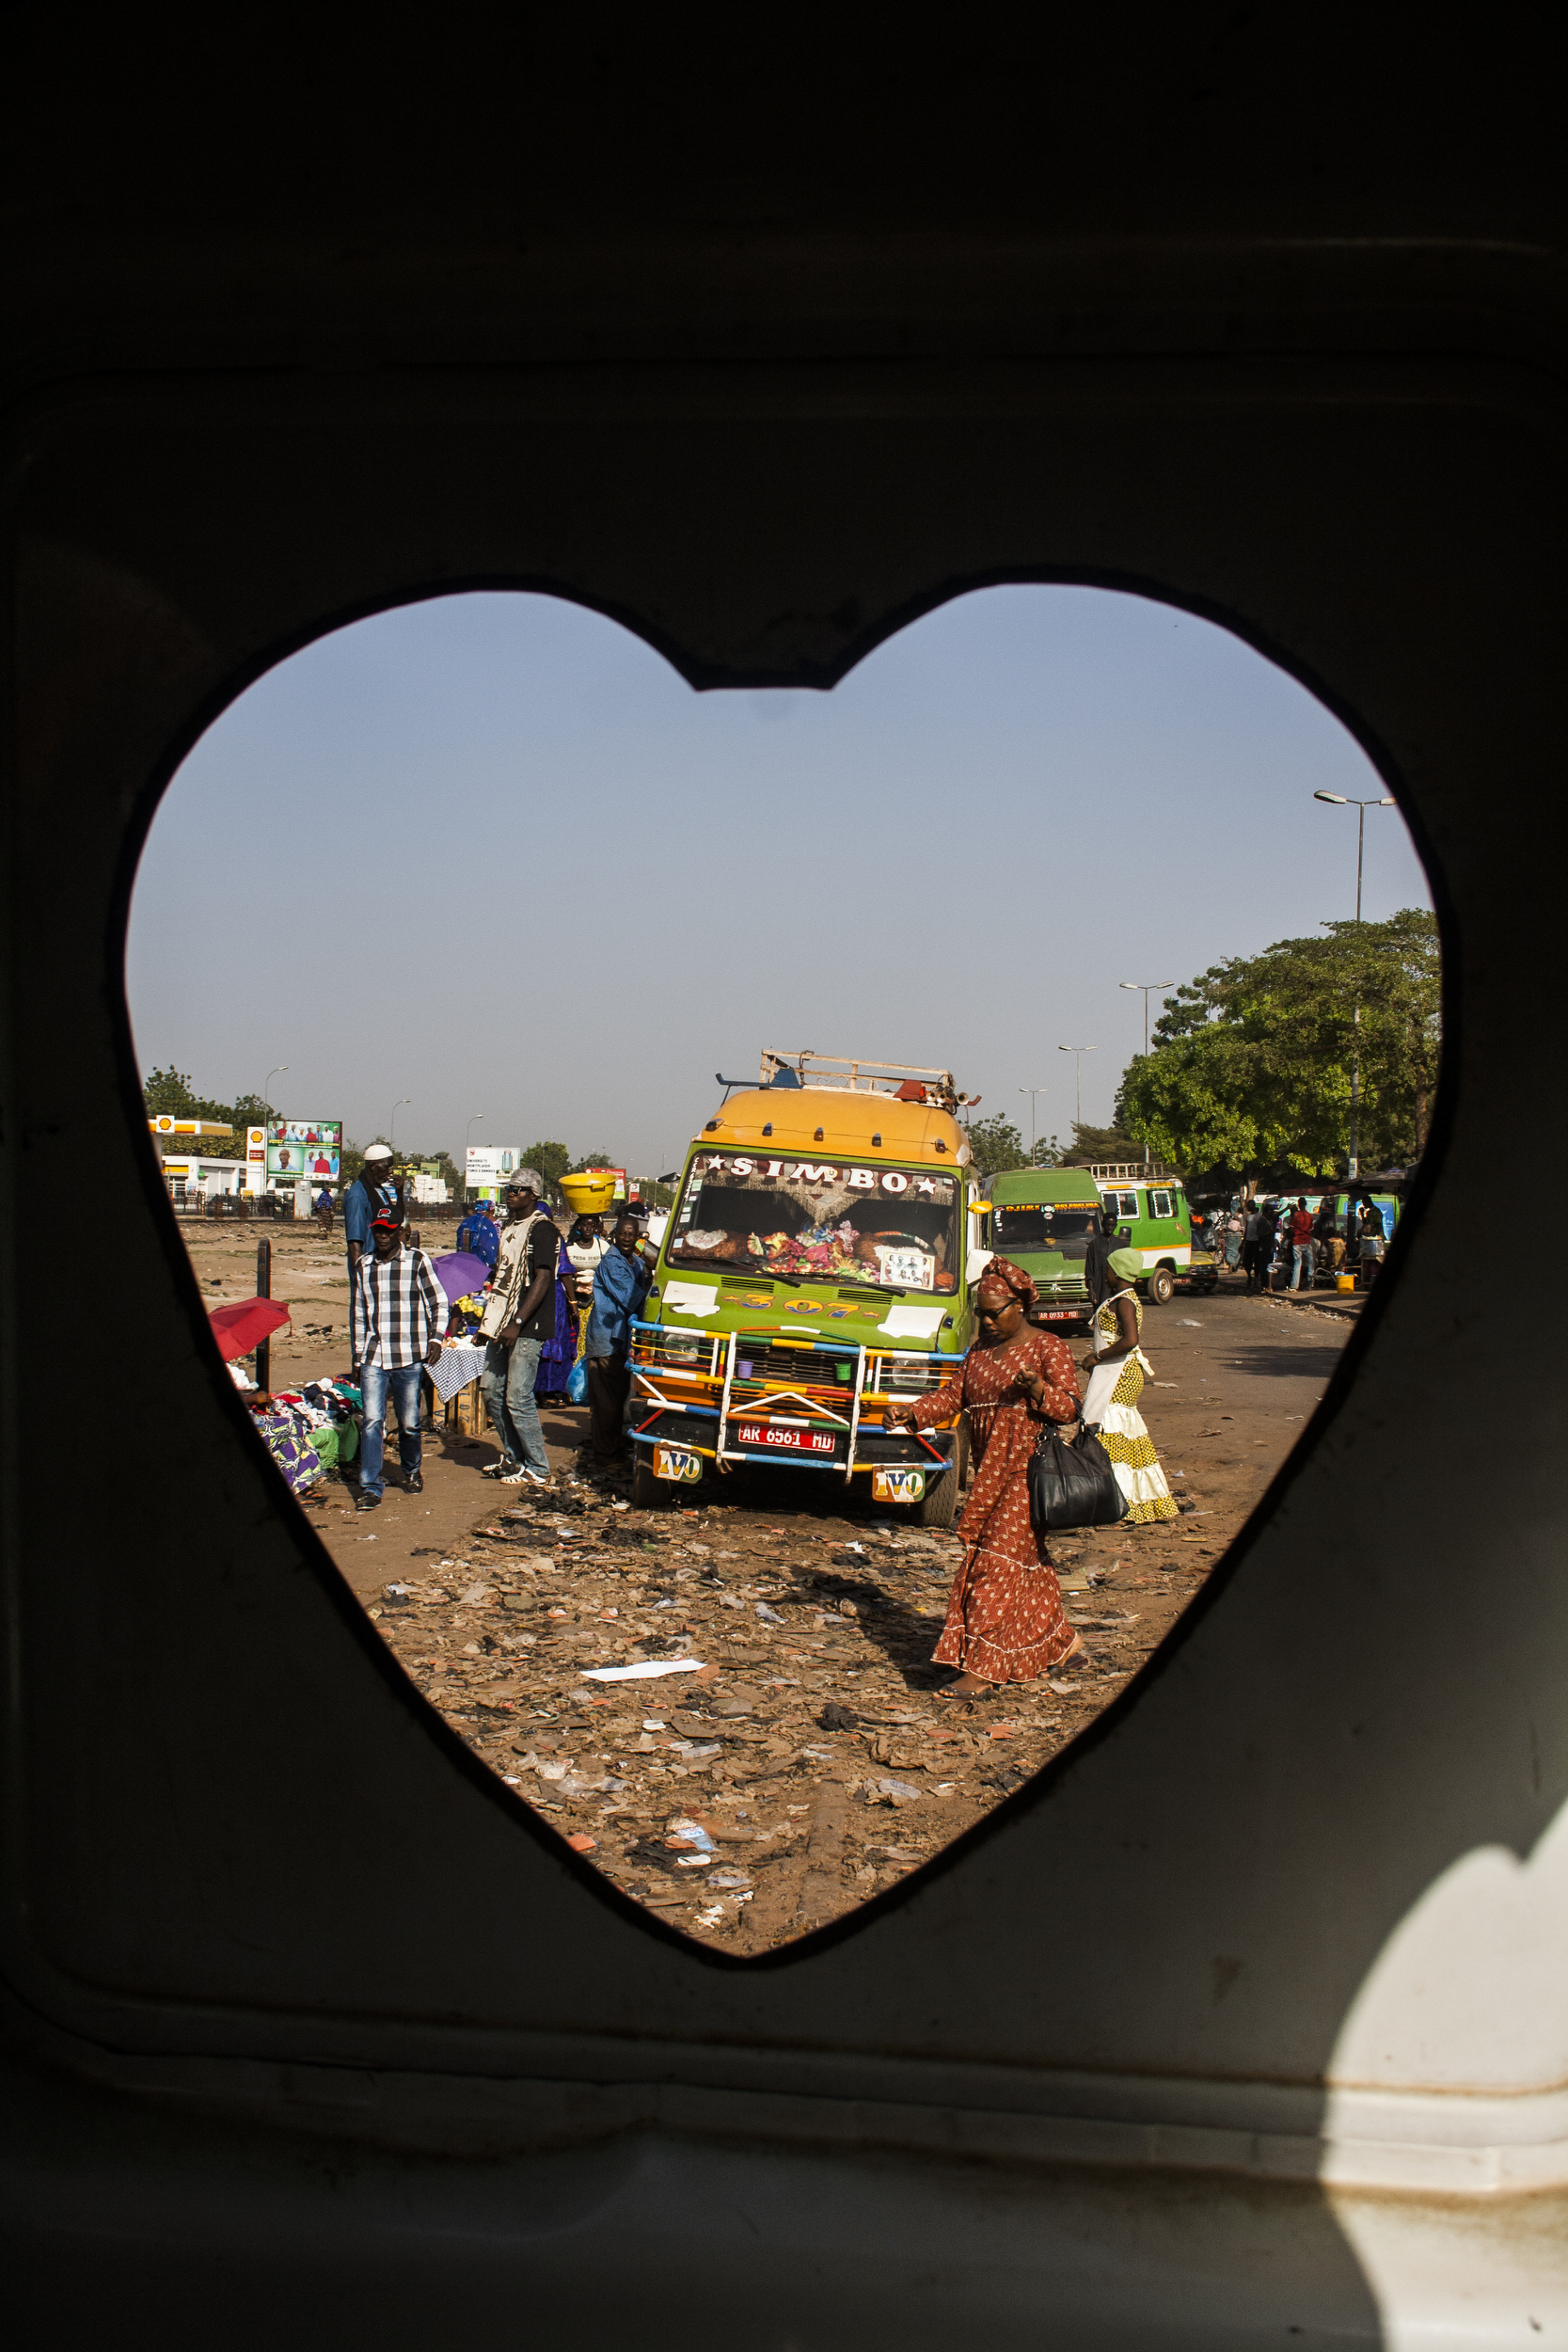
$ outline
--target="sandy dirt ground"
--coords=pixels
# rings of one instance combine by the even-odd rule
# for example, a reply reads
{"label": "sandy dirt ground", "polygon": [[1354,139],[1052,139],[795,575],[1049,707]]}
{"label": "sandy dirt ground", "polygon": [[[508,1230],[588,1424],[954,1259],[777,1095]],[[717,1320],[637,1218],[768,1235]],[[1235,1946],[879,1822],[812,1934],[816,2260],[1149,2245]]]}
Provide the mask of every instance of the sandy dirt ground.
{"label": "sandy dirt ground", "polygon": [[[1243,1296],[1239,1285],[1145,1311],[1144,1343],[1155,1371],[1143,1407],[1183,1516],[1166,1526],[1070,1534],[1053,1546],[1069,1613],[1090,1652],[1057,1677],[958,1708],[935,1695],[947,1676],[928,1664],[960,1552],[958,1537],[924,1533],[807,1473],[762,1472],[714,1483],[697,1505],[632,1510],[624,1485],[595,1486],[575,1473],[586,1416],[562,1407],[542,1414],[557,1487],[537,1495],[480,1479],[495,1445],[440,1429],[425,1433],[422,1495],[399,1491],[390,1437],[387,1503],[370,1518],[354,1514],[352,1486],[325,1480],[306,1514],[415,1685],[502,1779],[629,1895],[693,1935],[742,1954],[772,1949],[897,1882],[971,1825],[1086,1727],[1158,1647],[1200,1587],[1305,1425],[1337,1361],[1353,1316]],[[282,1225],[273,1232],[273,1294],[291,1302],[293,1327],[272,1344],[273,1388],[347,1370],[346,1277],[341,1240]],[[209,1302],[253,1294],[257,1227],[187,1222],[182,1230]],[[681,1658],[701,1669],[606,1685],[586,1678],[591,1668]]]}

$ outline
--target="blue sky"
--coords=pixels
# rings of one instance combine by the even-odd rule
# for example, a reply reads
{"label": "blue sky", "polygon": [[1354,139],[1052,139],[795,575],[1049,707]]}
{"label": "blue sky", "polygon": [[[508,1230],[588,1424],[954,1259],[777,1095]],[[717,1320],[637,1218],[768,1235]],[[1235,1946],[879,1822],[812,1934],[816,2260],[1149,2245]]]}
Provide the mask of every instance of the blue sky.
{"label": "blue sky", "polygon": [[[344,628],[281,664],[231,705],[187,757],[161,804],[137,877],[126,975],[140,1064],[185,1068],[201,1092],[229,1100],[286,1061],[271,1098],[284,1115],[342,1117],[356,1140],[386,1131],[398,1098],[398,1142],[460,1152],[470,1113],[476,1144],[554,1138],[650,1173],[671,1167],[715,1104],[713,1074],[753,1075],[761,1046],[862,1055],[943,1068],[1029,1133],[1028,1086],[1041,1086],[1039,1131],[1069,1133],[1073,1059],[1058,1046],[1083,1042],[1084,1117],[1107,1120],[1121,1069],[1142,1041],[1142,1002],[1118,981],[1176,980],[1354,911],[1355,813],[1313,803],[1314,789],[1376,794],[1378,778],[1344,727],[1287,675],[1220,628],[1135,596],[1022,585],[957,598],[882,645],[832,691],[693,691],[653,652],[612,622],[547,596],[489,594],[437,599]],[[1424,877],[1397,810],[1369,812],[1364,914],[1430,902]]]}

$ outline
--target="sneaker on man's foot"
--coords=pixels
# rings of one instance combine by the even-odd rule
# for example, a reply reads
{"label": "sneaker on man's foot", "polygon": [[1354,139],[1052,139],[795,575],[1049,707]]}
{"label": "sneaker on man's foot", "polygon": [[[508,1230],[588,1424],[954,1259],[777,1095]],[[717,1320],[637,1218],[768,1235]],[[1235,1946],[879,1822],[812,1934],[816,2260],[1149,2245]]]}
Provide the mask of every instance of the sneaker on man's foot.
{"label": "sneaker on man's foot", "polygon": [[528,1483],[537,1488],[546,1490],[553,1488],[555,1483],[552,1477],[525,1467],[522,1471],[522,1475]]}
{"label": "sneaker on man's foot", "polygon": [[482,1468],[481,1475],[488,1479],[497,1480],[504,1479],[510,1470],[517,1467],[516,1463],[509,1463],[504,1455],[494,1462]]}
{"label": "sneaker on man's foot", "polygon": [[382,1494],[373,1494],[361,1490],[356,1499],[355,1507],[356,1512],[368,1512],[379,1507],[383,1500]]}
{"label": "sneaker on man's foot", "polygon": [[499,1474],[499,1483],[507,1485],[518,1485],[532,1476],[520,1462],[503,1469]]}
{"label": "sneaker on man's foot", "polygon": [[404,1491],[411,1494],[418,1494],[423,1491],[422,1472],[416,1470],[406,1475],[404,1482]]}

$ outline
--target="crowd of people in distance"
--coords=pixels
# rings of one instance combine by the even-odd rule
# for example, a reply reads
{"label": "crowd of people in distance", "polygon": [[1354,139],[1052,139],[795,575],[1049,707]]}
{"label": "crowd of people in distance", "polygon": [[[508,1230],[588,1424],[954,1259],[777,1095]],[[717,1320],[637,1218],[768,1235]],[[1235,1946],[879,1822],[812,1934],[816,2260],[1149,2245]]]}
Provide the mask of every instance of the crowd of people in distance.
{"label": "crowd of people in distance", "polygon": [[1342,1273],[1354,1273],[1363,1288],[1370,1282],[1385,1253],[1387,1238],[1382,1211],[1373,1201],[1350,1200],[1341,1220],[1333,1197],[1325,1197],[1313,1212],[1303,1195],[1292,1202],[1271,1198],[1256,1199],[1215,1218],[1211,1248],[1228,1269],[1243,1271],[1248,1294],[1278,1290],[1308,1293],[1321,1281],[1331,1281]]}
{"label": "crowd of people in distance", "polygon": [[343,1195],[343,1225],[351,1291],[350,1327],[355,1378],[363,1392],[364,1422],[356,1509],[371,1512],[384,1498],[384,1423],[389,1401],[396,1418],[403,1485],[408,1492],[421,1492],[421,1389],[424,1373],[439,1362],[444,1339],[467,1335],[484,1344],[481,1394],[500,1452],[483,1474],[504,1484],[546,1488],[554,1485],[539,1417],[539,1401],[568,1399],[579,1362],[590,1416],[587,1466],[605,1470],[624,1454],[631,1324],[643,1309],[654,1260],[634,1216],[623,1215],[607,1239],[596,1216],[579,1216],[564,1237],[544,1204],[545,1182],[534,1168],[520,1168],[508,1184],[501,1222],[483,1200],[469,1210],[456,1231],[456,1248],[482,1262],[487,1277],[475,1332],[442,1289],[433,1258],[408,1237],[408,1205],[387,1145],[368,1149],[361,1174]]}

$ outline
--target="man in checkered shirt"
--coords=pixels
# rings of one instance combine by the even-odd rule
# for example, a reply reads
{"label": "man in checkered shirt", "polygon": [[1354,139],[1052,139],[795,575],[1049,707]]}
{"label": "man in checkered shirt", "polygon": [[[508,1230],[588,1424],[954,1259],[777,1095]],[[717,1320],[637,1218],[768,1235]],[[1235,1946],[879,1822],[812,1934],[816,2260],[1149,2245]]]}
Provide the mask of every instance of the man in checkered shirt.
{"label": "man in checkered shirt", "polygon": [[360,1258],[355,1268],[351,1303],[351,1336],[364,1401],[357,1511],[372,1511],[382,1502],[386,1410],[389,1391],[396,1409],[401,1464],[406,1492],[421,1493],[420,1367],[438,1362],[450,1307],[427,1252],[404,1246],[399,1204],[379,1206],[372,1224],[373,1256]]}

